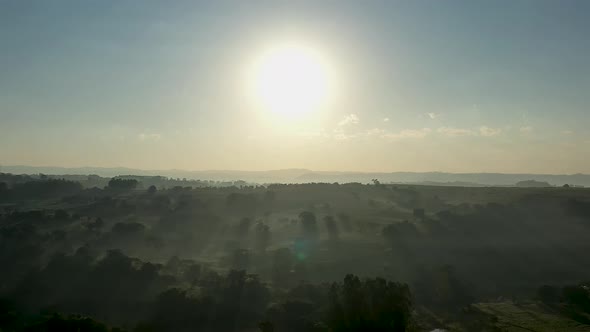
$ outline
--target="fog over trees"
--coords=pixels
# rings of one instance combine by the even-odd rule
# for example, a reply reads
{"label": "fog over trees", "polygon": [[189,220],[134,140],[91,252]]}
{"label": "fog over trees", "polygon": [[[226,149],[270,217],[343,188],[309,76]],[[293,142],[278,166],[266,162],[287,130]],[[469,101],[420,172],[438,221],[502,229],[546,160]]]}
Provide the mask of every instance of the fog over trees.
{"label": "fog over trees", "polygon": [[[79,182],[57,176],[37,175],[15,175],[0,173],[0,328],[4,331],[429,331],[436,328],[463,331],[505,329],[515,324],[526,328],[542,322],[574,331],[590,325],[590,256],[590,191],[569,186],[467,187],[388,184],[376,179],[367,183],[250,184],[234,181],[233,185],[188,180],[180,185],[178,179],[128,176],[109,178],[88,176]],[[532,321],[517,323],[508,312],[528,312]]]}

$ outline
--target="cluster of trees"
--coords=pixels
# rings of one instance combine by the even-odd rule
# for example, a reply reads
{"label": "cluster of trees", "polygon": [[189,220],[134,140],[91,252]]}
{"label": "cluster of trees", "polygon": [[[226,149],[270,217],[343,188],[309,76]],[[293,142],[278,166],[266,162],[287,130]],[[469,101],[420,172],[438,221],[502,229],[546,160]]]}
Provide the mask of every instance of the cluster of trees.
{"label": "cluster of trees", "polygon": [[544,285],[538,288],[537,293],[537,298],[548,306],[557,310],[569,317],[583,324],[590,324],[590,282],[585,282],[575,285],[568,285],[560,287],[548,285]]}
{"label": "cluster of trees", "polygon": [[137,180],[133,179],[116,178],[112,178],[108,183],[108,188],[114,190],[131,190],[136,189],[139,183]]}
{"label": "cluster of trees", "polygon": [[14,184],[12,187],[8,187],[8,184],[4,182],[0,183],[0,200],[37,199],[42,199],[53,198],[76,194],[82,190],[82,186],[77,182],[69,181],[61,179],[50,179],[52,180],[38,181],[32,181]]}
{"label": "cluster of trees", "polygon": [[36,316],[30,316],[16,310],[11,304],[4,302],[0,302],[0,328],[7,331],[24,332],[54,332],[52,331],[68,332],[125,332],[118,328],[110,328],[105,324],[89,317],[74,314],[70,315],[65,315],[58,313],[49,313]]}
{"label": "cluster of trees", "polygon": [[[108,251],[105,256],[93,256],[87,248],[80,248],[74,255],[55,255],[44,268],[29,270],[14,288],[2,290],[2,296],[12,300],[0,302],[0,328],[9,331],[108,331],[106,325],[85,317],[99,317],[113,325],[130,327],[134,331],[239,331],[260,326],[263,331],[325,331],[408,331],[412,324],[412,301],[408,286],[379,278],[362,280],[352,275],[346,276],[343,282],[317,285],[302,283],[284,293],[273,291],[255,275],[236,270],[223,274],[202,267],[194,262],[172,259],[166,265],[154,264],[129,257],[118,251]],[[83,316],[61,316],[59,312],[83,314]],[[41,318],[30,313],[46,312]],[[124,329],[111,329],[118,332]]]}
{"label": "cluster of trees", "polygon": [[331,330],[335,332],[354,331],[407,331],[411,326],[411,316],[412,304],[410,291],[408,285],[392,282],[381,278],[361,280],[357,277],[352,275],[347,275],[342,284],[336,283],[332,284],[329,294],[328,321]]}
{"label": "cluster of trees", "polygon": [[[236,330],[289,331],[407,331],[414,328],[412,308],[427,307],[431,312],[459,314],[470,303],[506,296],[512,298],[530,296],[539,285],[590,279],[587,236],[590,199],[583,191],[562,189],[460,188],[347,184],[276,185],[206,188],[149,186],[133,177],[110,178],[103,189],[84,189],[78,182],[49,178],[13,178],[0,175],[0,215],[0,297],[10,300],[15,306],[0,313],[1,330],[48,329],[49,325],[66,329],[113,330],[113,326],[130,331]],[[570,289],[544,288],[542,302],[583,323],[588,305],[583,285]],[[413,297],[406,285],[385,280],[402,280],[412,286]]]}

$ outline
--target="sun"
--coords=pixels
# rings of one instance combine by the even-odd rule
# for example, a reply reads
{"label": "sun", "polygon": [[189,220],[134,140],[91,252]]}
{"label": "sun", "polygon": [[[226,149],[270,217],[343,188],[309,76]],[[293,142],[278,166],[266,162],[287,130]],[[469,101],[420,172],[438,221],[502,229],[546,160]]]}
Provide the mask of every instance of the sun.
{"label": "sun", "polygon": [[284,44],[269,49],[260,56],[253,67],[250,85],[254,96],[258,104],[274,114],[289,117],[300,117],[318,110],[327,102],[331,87],[331,79],[327,65],[320,53],[311,48],[295,44]]}

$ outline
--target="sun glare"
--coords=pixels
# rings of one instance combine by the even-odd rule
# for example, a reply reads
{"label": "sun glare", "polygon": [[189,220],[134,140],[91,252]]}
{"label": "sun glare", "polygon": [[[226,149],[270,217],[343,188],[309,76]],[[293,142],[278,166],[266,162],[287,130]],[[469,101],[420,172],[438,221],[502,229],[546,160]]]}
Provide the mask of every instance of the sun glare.
{"label": "sun glare", "polygon": [[318,110],[328,99],[331,86],[330,77],[327,66],[318,52],[299,45],[288,44],[273,48],[264,53],[255,64],[250,83],[256,101],[267,110],[282,116],[293,117],[299,117]]}

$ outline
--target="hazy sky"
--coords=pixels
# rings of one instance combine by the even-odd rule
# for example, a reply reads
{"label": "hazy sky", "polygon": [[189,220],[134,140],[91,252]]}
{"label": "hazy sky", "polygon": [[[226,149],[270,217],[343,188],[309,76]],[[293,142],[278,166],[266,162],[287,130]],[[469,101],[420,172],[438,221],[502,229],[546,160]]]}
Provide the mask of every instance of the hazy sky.
{"label": "hazy sky", "polygon": [[[431,1],[153,1],[143,0],[59,1],[0,0],[0,165],[121,166],[148,169],[255,169],[308,168],[316,170],[406,171],[590,173],[590,0]],[[303,119],[294,120],[271,115],[246,97],[245,70],[256,57],[275,44],[300,43],[320,54],[329,65],[334,82],[330,102]]]}

